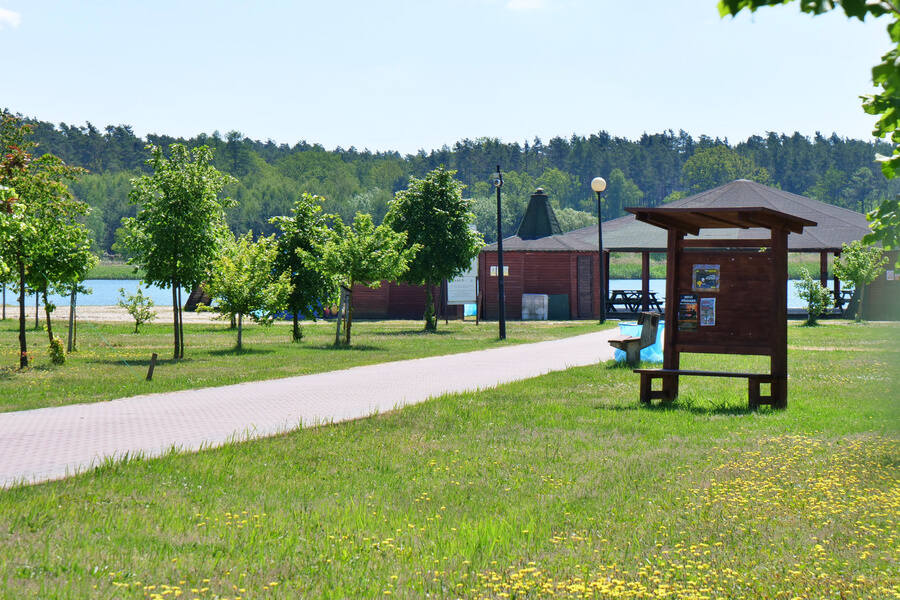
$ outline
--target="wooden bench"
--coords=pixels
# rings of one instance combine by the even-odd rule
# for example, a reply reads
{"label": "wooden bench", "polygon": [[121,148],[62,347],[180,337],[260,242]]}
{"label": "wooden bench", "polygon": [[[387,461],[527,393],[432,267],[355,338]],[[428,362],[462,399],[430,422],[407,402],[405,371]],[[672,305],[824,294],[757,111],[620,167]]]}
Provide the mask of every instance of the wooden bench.
{"label": "wooden bench", "polygon": [[626,362],[630,365],[634,366],[639,362],[641,350],[654,344],[657,338],[657,334],[660,316],[658,313],[646,312],[638,315],[638,324],[642,325],[641,336],[637,337],[621,335],[614,337],[609,340],[609,344],[614,347],[625,351],[626,355]]}
{"label": "wooden bench", "polygon": [[686,376],[746,378],[748,382],[749,408],[755,410],[762,404],[775,405],[772,395],[762,396],[760,392],[760,384],[765,383],[772,384],[777,380],[775,376],[769,374],[726,372],[704,371],[674,369],[635,369],[634,373],[639,373],[641,377],[640,386],[640,402],[648,404],[654,399],[662,399],[670,402],[673,398],[665,391],[652,391],[652,383],[654,379],[659,378]]}

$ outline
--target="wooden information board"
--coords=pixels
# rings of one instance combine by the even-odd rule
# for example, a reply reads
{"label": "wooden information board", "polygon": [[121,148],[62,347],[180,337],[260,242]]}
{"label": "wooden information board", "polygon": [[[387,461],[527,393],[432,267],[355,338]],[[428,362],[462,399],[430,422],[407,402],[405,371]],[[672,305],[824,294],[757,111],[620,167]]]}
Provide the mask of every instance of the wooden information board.
{"label": "wooden information board", "polygon": [[[757,393],[751,392],[751,404],[759,400],[759,376],[753,374],[689,371],[680,371],[680,353],[697,353],[761,355],[770,357],[770,372],[764,379],[771,384],[771,395],[764,400],[776,407],[787,407],[787,237],[792,232],[802,232],[803,227],[816,225],[811,221],[762,207],[690,209],[689,208],[628,208],[638,220],[668,229],[665,332],[663,369],[642,374],[642,398],[651,396],[672,400],[677,396],[679,375],[720,376],[728,377],[747,376]],[[701,229],[735,229],[755,229],[759,233],[750,240],[734,236],[686,238],[689,234],[697,236]],[[643,388],[650,385],[654,376],[663,379],[663,390],[657,393]]]}

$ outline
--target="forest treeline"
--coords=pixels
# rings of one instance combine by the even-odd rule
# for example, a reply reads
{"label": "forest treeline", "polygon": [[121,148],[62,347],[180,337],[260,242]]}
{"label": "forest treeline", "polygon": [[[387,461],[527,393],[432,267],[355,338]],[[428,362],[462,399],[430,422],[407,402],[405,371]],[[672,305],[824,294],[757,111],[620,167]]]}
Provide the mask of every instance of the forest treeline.
{"label": "forest treeline", "polygon": [[587,136],[555,137],[546,142],[505,143],[493,138],[465,139],[449,147],[412,154],[337,148],[332,150],[304,141],[291,145],[249,139],[238,132],[203,134],[187,139],[152,134],[141,139],[126,124],[99,129],[90,123],[80,126],[25,119],[35,127],[36,154],[51,153],[90,171],[71,187],[76,196],[94,208],[87,219],[99,252],[112,253],[122,218],[135,215],[136,207],[128,202],[131,178],[147,173],[148,143],[164,147],[177,142],[192,148],[205,144],[214,150],[215,167],[238,178],[224,191],[236,201],[227,218],[235,233],[251,230],[265,236],[274,232],[270,217],[286,214],[304,191],[325,197],[325,210],[350,222],[357,211],[371,213],[376,223],[382,221],[394,193],[406,187],[410,176],[420,177],[440,165],[457,170],[457,177],[466,187],[463,195],[472,198],[477,226],[488,242],[495,238],[496,212],[491,176],[499,163],[504,171],[504,235],[513,235],[532,191],[540,185],[549,195],[564,231],[596,222],[596,200],[588,184],[598,174],[610,181],[604,205],[604,220],[624,214],[623,207],[633,205],[654,206],[743,177],[864,213],[879,204],[882,198],[900,191],[899,181],[884,178],[875,160],[876,154],[890,154],[890,145],[817,134],[813,137],[770,133],[733,144],[727,140],[670,131],[643,135],[635,141],[602,132]]}

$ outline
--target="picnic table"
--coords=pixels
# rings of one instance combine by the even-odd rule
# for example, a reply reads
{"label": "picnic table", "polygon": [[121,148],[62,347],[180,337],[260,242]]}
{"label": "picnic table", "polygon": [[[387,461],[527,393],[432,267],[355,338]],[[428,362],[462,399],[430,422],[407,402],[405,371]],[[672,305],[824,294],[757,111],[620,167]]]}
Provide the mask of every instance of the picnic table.
{"label": "picnic table", "polygon": [[[609,299],[607,301],[607,311],[618,312],[617,306],[624,308],[626,312],[640,312],[643,308],[643,300],[644,298],[642,290],[611,290]],[[661,302],[657,297],[655,292],[649,290],[647,298],[648,308],[662,312],[662,307]]]}
{"label": "picnic table", "polygon": [[851,304],[855,289],[842,289],[839,295],[833,294],[835,298],[834,306],[841,316],[843,316],[852,309]]}

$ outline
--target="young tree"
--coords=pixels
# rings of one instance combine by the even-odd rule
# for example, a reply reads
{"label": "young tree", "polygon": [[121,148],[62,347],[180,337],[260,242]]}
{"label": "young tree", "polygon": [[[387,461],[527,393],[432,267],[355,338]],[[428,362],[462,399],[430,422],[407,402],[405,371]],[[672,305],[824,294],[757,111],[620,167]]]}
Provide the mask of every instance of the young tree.
{"label": "young tree", "polygon": [[807,302],[807,317],[806,326],[813,326],[817,324],[818,317],[831,309],[834,304],[834,296],[828,289],[822,286],[820,282],[812,278],[808,270],[805,267],[801,269],[801,278],[797,285],[799,297]]}
{"label": "young tree", "polygon": [[385,218],[385,223],[397,232],[405,233],[407,248],[420,246],[402,279],[414,285],[424,285],[426,290],[425,331],[436,331],[437,319],[432,291],[433,287],[466,271],[484,244],[482,236],[470,227],[475,217],[469,210],[470,202],[462,198],[462,184],[454,179],[455,171],[440,167],[429,172],[422,179],[411,177],[409,187],[397,193]]}
{"label": "young tree", "polygon": [[[382,280],[395,280],[403,276],[419,249],[418,244],[407,248],[407,237],[405,233],[396,232],[385,224],[375,227],[370,214],[358,213],[351,226],[345,225],[339,217],[334,217],[334,228],[326,243],[317,250],[321,252],[324,269],[340,284],[352,291],[353,285],[359,283],[374,288],[380,287]],[[351,341],[352,309],[352,292],[347,309],[347,318],[344,344],[349,345]]]}
{"label": "young tree", "polygon": [[171,144],[168,159],[160,146],[149,146],[151,157],[147,162],[154,172],[133,180],[130,201],[140,206],[136,217],[123,219],[123,243],[133,256],[128,261],[143,268],[145,282],[172,289],[173,311],[174,359],[184,358],[181,294],[181,288],[198,284],[217,254],[221,240],[231,235],[225,223],[225,209],[232,205],[232,200],[218,197],[225,185],[236,181],[233,177],[220,173],[212,164],[212,151],[205,145],[190,150],[181,144]]}
{"label": "young tree", "polygon": [[146,322],[150,322],[156,319],[157,313],[153,308],[154,304],[153,300],[148,297],[143,295],[140,284],[134,294],[126,293],[125,288],[120,288],[120,298],[117,305],[125,309],[132,317],[135,321],[134,334],[138,334],[140,326]]}
{"label": "young tree", "polygon": [[860,241],[855,241],[850,244],[843,244],[841,254],[835,258],[833,266],[835,277],[848,284],[852,284],[857,291],[858,305],[855,321],[860,322],[863,318],[863,313],[865,286],[873,281],[883,272],[887,258],[879,247],[867,247]]}
{"label": "young tree", "polygon": [[[41,296],[45,309],[47,333],[51,344],[54,339],[51,316],[55,306],[49,301],[48,294],[55,292],[62,294],[85,278],[88,273],[99,261],[92,251],[93,240],[89,230],[81,223],[60,218],[42,219],[37,222],[37,242],[28,283],[33,291]],[[87,212],[87,206],[79,204],[79,211]]]}
{"label": "young tree", "polygon": [[278,252],[278,246],[274,236],[260,238],[254,243],[253,234],[250,230],[244,236],[226,241],[220,254],[212,263],[205,280],[205,289],[216,302],[214,309],[224,316],[237,317],[237,350],[242,349],[242,321],[245,314],[258,323],[270,326],[276,314],[285,306],[291,289],[289,272],[277,274],[274,267]]}
{"label": "young tree", "polygon": [[[4,110],[0,115],[0,186],[16,190],[16,198],[7,192],[0,218],[0,255],[5,263],[15,271],[12,275],[19,293],[19,323],[20,369],[28,366],[27,343],[25,329],[25,291],[27,286],[42,283],[49,285],[65,282],[65,275],[77,270],[76,264],[85,260],[81,250],[86,234],[78,219],[88,211],[85,204],[73,198],[66,183],[73,180],[84,170],[65,165],[61,159],[49,153],[35,159],[31,152],[35,145],[29,138],[31,127]],[[77,255],[69,265],[64,257],[67,251]]]}
{"label": "young tree", "polygon": [[290,216],[275,217],[270,220],[281,232],[277,239],[278,251],[275,261],[275,272],[289,274],[291,290],[287,300],[287,306],[293,318],[292,341],[299,342],[302,338],[302,331],[299,324],[300,315],[315,317],[323,307],[335,303],[337,287],[332,277],[324,271],[321,259],[314,252],[326,243],[330,234],[321,206],[323,198],[305,193],[294,203]]}

